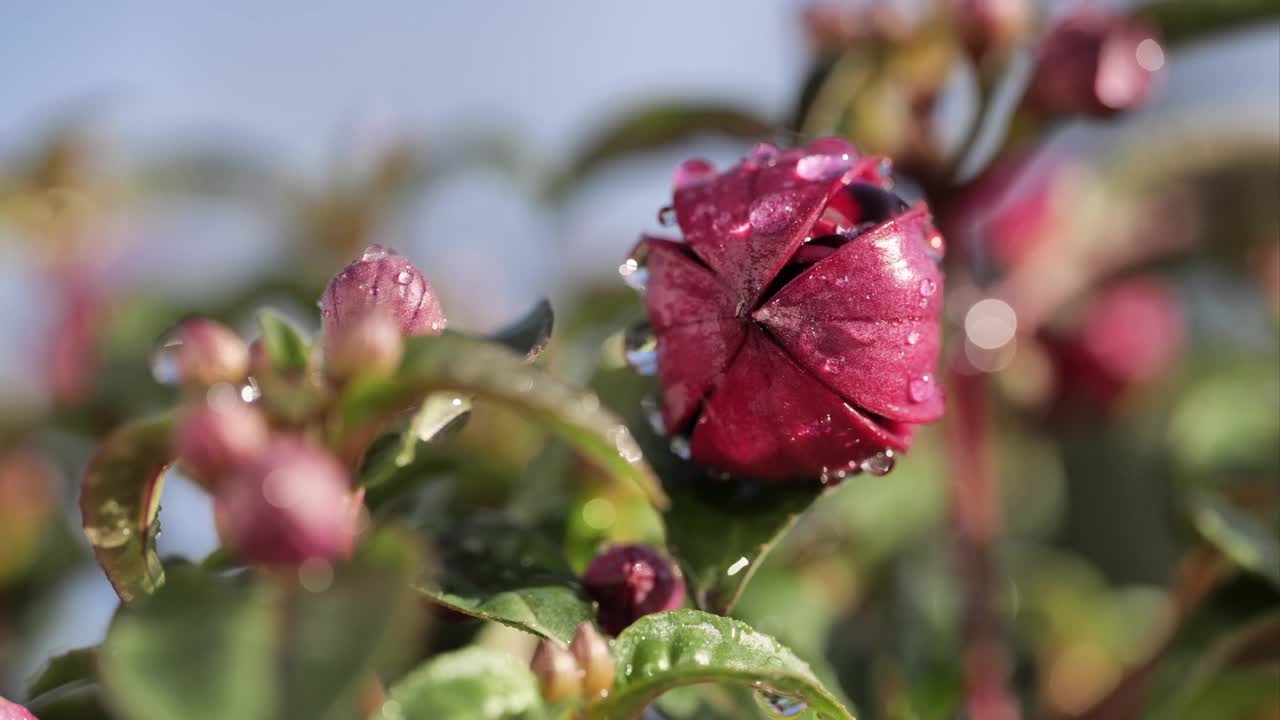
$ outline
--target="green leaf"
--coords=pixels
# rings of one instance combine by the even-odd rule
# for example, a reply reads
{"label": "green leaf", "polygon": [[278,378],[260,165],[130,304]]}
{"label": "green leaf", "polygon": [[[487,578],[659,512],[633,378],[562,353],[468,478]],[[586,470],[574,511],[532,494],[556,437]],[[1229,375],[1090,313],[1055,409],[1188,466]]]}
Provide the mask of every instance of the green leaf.
{"label": "green leaf", "polygon": [[593,383],[605,404],[626,416],[635,438],[659,474],[671,502],[665,516],[668,546],[684,568],[689,588],[700,608],[727,614],[766,555],[798,518],[824,491],[822,484],[771,485],[736,479],[725,481],[710,477],[704,469],[673,454],[668,439],[657,435],[643,415],[644,397],[655,397],[657,390],[653,379],[638,376],[628,368],[600,371]]}
{"label": "green leaf", "polygon": [[50,659],[46,667],[27,689],[27,696],[33,698],[65,685],[84,682],[93,682],[96,678],[96,648],[87,647],[72,650]]}
{"label": "green leaf", "polygon": [[594,620],[592,604],[582,597],[579,585],[557,544],[530,529],[518,525],[498,514],[478,514],[440,533],[436,543],[441,569],[431,584],[421,586],[420,590],[440,605],[473,617],[499,622],[544,637],[551,637],[568,644],[580,623]]}
{"label": "green leaf", "polygon": [[360,696],[371,674],[398,661],[402,645],[413,640],[417,602],[411,587],[423,563],[410,542],[395,531],[383,531],[363,548],[357,561],[335,568],[331,588],[321,589],[313,578],[307,590],[296,577],[284,573],[264,578],[214,576],[194,566],[171,567],[169,583],[157,593],[119,613],[108,631],[101,655],[101,672],[112,706],[133,720],[242,718],[339,720],[355,716]]}
{"label": "green leaf", "polygon": [[80,681],[61,686],[32,699],[27,704],[28,709],[40,720],[114,720],[113,716],[107,711],[101,686],[94,681]]}
{"label": "green leaf", "polygon": [[1280,589],[1280,538],[1260,521],[1247,513],[1238,509],[1219,496],[1205,492],[1195,494],[1191,500],[1191,519],[1197,531],[1237,565],[1268,580]]}
{"label": "green leaf", "polygon": [[174,415],[168,412],[126,423],[106,438],[89,464],[82,479],[80,504],[83,530],[93,548],[95,556],[121,600],[127,603],[139,596],[154,592],[164,581],[164,571],[155,552],[156,521],[163,484],[163,471],[174,458],[170,440]]}
{"label": "green leaf", "polygon": [[772,638],[756,631],[741,621],[687,609],[646,616],[627,628],[617,639],[613,651],[619,673],[608,698],[588,709],[590,718],[615,720],[637,717],[652,700],[671,688],[697,683],[732,683],[750,686],[758,691],[802,702],[818,715],[833,720],[852,720],[853,716],[820,683],[807,664]]}
{"label": "green leaf", "polygon": [[408,338],[404,360],[398,373],[390,378],[355,381],[340,400],[338,446],[362,447],[368,432],[432,393],[450,392],[469,394],[507,407],[548,428],[616,479],[633,482],[645,490],[656,504],[663,505],[667,499],[626,426],[614,414],[602,409],[595,394],[566,384],[497,345],[458,336]]}
{"label": "green leaf", "polygon": [[409,674],[390,688],[387,699],[372,720],[546,720],[553,717],[541,698],[536,680],[527,666],[508,654],[479,647],[474,647],[437,656]]}
{"label": "green leaf", "polygon": [[1136,11],[1138,15],[1147,19],[1160,28],[1165,43],[1172,46],[1204,38],[1209,35],[1252,25],[1261,25],[1280,17],[1280,5],[1272,0],[1219,0],[1209,3],[1188,2],[1177,0],[1164,0],[1144,5]]}
{"label": "green leaf", "polygon": [[700,135],[719,135],[732,138],[755,140],[772,134],[774,127],[771,122],[747,110],[722,103],[693,101],[670,101],[655,103],[632,110],[605,128],[585,144],[567,168],[549,184],[548,195],[552,198],[562,198],[584,177],[609,163],[633,154],[691,139]]}
{"label": "green leaf", "polygon": [[549,301],[543,298],[522,317],[508,326],[491,335],[488,339],[504,346],[518,354],[523,354],[527,360],[536,359],[545,349],[551,338],[554,326],[554,313]]}
{"label": "green leaf", "polygon": [[262,335],[262,345],[268,359],[276,370],[282,372],[300,372],[307,369],[309,358],[309,341],[301,332],[278,313],[269,309],[263,309],[258,312],[258,320]]}

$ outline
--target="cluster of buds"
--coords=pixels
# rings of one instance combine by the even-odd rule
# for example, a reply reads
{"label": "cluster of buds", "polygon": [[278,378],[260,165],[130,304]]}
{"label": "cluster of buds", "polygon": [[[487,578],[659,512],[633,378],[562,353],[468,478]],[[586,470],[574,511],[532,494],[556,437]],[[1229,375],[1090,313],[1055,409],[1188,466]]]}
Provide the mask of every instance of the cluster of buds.
{"label": "cluster of buds", "polygon": [[559,703],[584,697],[589,704],[607,697],[615,679],[616,669],[607,640],[587,621],[578,626],[574,637],[566,649],[559,641],[548,638],[540,642],[530,663],[544,699],[550,703]]}
{"label": "cluster of buds", "polygon": [[300,405],[321,408],[329,392],[325,383],[342,383],[357,375],[387,374],[399,365],[404,336],[439,333],[446,322],[428,282],[411,262],[390,251],[374,245],[332,280],[322,298],[325,359],[323,370],[290,368],[287,373],[275,368],[260,340],[247,345],[233,330],[213,320],[198,318],[184,320],[165,340],[153,364],[158,379],[182,385],[188,399],[175,425],[174,448],[184,471],[213,495],[216,524],[223,542],[243,561],[256,565],[295,566],[310,562],[330,562],[350,555],[360,522],[362,492],[353,489],[350,472],[334,453],[320,444],[325,413],[279,413],[270,396],[273,391],[313,397]]}

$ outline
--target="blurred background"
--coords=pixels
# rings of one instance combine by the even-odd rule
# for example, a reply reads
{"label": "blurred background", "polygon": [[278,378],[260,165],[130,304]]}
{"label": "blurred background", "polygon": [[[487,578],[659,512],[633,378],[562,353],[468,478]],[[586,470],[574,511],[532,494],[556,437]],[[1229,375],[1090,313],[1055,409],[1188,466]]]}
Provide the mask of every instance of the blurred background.
{"label": "blurred background", "polygon": [[[1154,77],[1149,97],[1124,114],[1025,116],[1015,101],[1035,70],[1034,50],[1009,53],[997,81],[939,34],[926,2],[800,4],[791,0],[726,3],[427,3],[383,7],[176,1],[11,3],[0,10],[0,477],[0,694],[14,697],[50,654],[99,641],[117,601],[80,535],[75,486],[86,457],[106,429],[169,398],[147,375],[150,345],[175,319],[199,310],[249,331],[254,307],[270,303],[310,330],[319,326],[314,303],[328,278],[374,241],[399,248],[430,277],[455,329],[488,332],[548,295],[571,338],[604,338],[626,311],[595,317],[583,309],[625,303],[616,269],[642,231],[661,231],[655,212],[669,201],[671,169],[693,155],[726,167],[762,139],[783,144],[834,131],[898,160],[904,197],[926,196],[945,221],[952,255],[947,302],[953,351],[991,380],[991,416],[1006,517],[997,556],[1003,573],[998,602],[1016,637],[1019,679],[1053,716],[1084,711],[1169,643],[1185,609],[1179,583],[1205,542],[1251,576],[1228,604],[1274,608],[1280,473],[1280,335],[1280,24],[1268,3],[1164,2],[1152,15],[1166,39],[1137,58]],[[893,686],[945,694],[959,671],[944,670],[957,626],[957,578],[946,570],[949,478],[941,433],[929,430],[888,478],[858,478],[824,500],[761,571],[739,611],[809,656],[826,656],[845,690],[869,708]],[[203,494],[172,476],[162,512],[161,553],[201,558],[218,545]],[[590,506],[571,543],[629,539],[622,497]],[[920,124],[915,100],[894,95],[913,82],[929,86],[925,145],[892,129]],[[875,67],[872,81],[831,82],[861,63]],[[565,350],[557,369],[581,383],[589,378]],[[879,25],[867,19],[888,4],[900,19]],[[1073,10],[1065,3],[1040,5],[1044,19]]]}

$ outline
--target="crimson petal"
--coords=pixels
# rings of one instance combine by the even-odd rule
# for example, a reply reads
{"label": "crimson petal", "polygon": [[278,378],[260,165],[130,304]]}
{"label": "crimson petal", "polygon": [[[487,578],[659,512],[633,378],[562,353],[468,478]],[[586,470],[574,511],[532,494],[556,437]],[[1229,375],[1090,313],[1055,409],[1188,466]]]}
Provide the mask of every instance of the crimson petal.
{"label": "crimson petal", "polygon": [[650,324],[658,339],[658,372],[663,394],[663,422],[669,430],[677,430],[687,424],[741,345],[744,331],[742,321],[734,317],[735,299],[712,273],[687,255],[687,248],[679,243],[653,238],[645,238],[649,250],[647,306]]}
{"label": "crimson petal", "polygon": [[920,207],[865,233],[837,250],[794,279],[753,315],[805,369],[814,374],[845,400],[871,412],[900,422],[923,423],[938,419],[943,414],[943,399],[936,385],[934,364],[940,345],[939,315],[942,295],[942,274],[926,252],[926,241],[932,229],[926,212]]}
{"label": "crimson petal", "polygon": [[723,381],[707,403],[692,436],[691,448],[693,460],[728,472],[761,480],[782,480],[819,477],[825,468],[846,468],[886,449],[905,449],[910,443],[912,430],[908,427],[885,428],[849,405],[794,362],[771,338],[757,328],[751,331]]}

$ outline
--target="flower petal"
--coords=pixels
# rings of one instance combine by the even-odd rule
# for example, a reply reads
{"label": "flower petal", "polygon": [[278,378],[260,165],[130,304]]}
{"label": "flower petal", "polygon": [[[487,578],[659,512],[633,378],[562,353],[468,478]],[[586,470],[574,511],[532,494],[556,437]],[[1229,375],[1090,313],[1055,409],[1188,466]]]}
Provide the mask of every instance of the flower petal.
{"label": "flower petal", "polygon": [[658,340],[658,372],[663,394],[662,403],[664,425],[671,430],[678,430],[686,425],[742,343],[744,322],[734,316],[735,299],[712,273],[687,255],[687,248],[681,244],[654,238],[645,238],[649,251],[647,305],[650,324]]}
{"label": "flower petal", "polygon": [[860,178],[872,172],[873,161],[859,158],[848,144],[826,139],[806,148],[779,153],[758,153],[730,170],[706,182],[676,188],[673,206],[686,240],[697,255],[720,276],[734,294],[740,308],[754,308],[761,294],[812,230],[831,197],[853,177]]}
{"label": "flower petal", "polygon": [[854,239],[789,283],[752,316],[805,368],[847,401],[871,412],[898,421],[921,423],[937,420],[943,412],[943,399],[936,385],[934,364],[940,344],[939,316],[943,277],[928,253],[926,243],[933,230],[925,211],[917,208]]}
{"label": "flower petal", "polygon": [[819,477],[825,468],[847,468],[885,449],[903,450],[911,443],[912,430],[908,427],[884,427],[852,407],[799,366],[764,332],[753,328],[719,388],[708,401],[692,435],[691,449],[693,460],[738,475],[764,480],[783,480]]}

